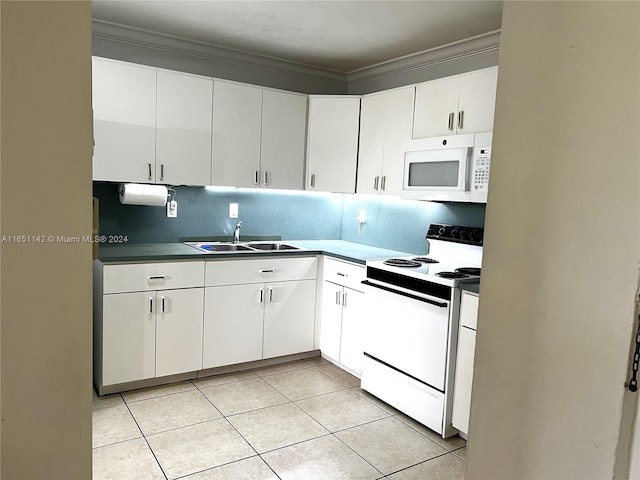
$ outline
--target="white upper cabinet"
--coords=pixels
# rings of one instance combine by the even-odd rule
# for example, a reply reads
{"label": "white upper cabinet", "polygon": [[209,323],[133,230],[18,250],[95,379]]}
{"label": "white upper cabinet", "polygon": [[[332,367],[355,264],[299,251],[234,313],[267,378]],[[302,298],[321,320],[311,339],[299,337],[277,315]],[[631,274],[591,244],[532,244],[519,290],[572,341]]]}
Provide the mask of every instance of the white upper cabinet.
{"label": "white upper cabinet", "polygon": [[94,136],[93,179],[106,181],[155,182],[156,91],[156,70],[151,68],[107,60],[93,58],[92,93],[94,124]]}
{"label": "white upper cabinet", "polygon": [[175,185],[208,185],[210,180],[213,79],[183,74],[157,71],[157,122],[156,145],[156,161],[155,165],[157,182]]}
{"label": "white upper cabinet", "polygon": [[415,86],[362,96],[360,127],[360,144],[357,177],[357,193],[375,194],[379,193],[397,195],[401,194],[402,186],[404,159],[404,150],[407,142],[411,140],[412,130]]}
{"label": "white upper cabinet", "polygon": [[360,96],[309,96],[309,109],[307,139],[307,170],[305,188],[309,190],[344,193],[355,193],[355,188],[360,110]]}
{"label": "white upper cabinet", "polygon": [[251,86],[214,80],[213,119],[212,171],[211,184],[216,185],[243,187],[251,187],[258,186],[259,178],[262,99],[262,89]]}
{"label": "white upper cabinet", "polygon": [[307,100],[306,95],[271,90],[240,84],[215,80],[214,85],[213,116],[214,120],[213,131],[212,184],[230,186],[293,189],[303,189],[304,149]]}
{"label": "white upper cabinet", "polygon": [[212,79],[178,72],[170,72],[132,64],[97,58],[93,58],[94,157],[93,162],[93,179],[105,181],[197,185],[206,185],[210,183],[211,150]]}
{"label": "white upper cabinet", "polygon": [[422,83],[416,86],[413,138],[422,138],[445,135],[491,131],[493,127],[497,79],[497,66],[485,69]]}
{"label": "white upper cabinet", "polygon": [[307,96],[299,94],[264,89],[262,100],[261,168],[260,187],[283,189],[295,189],[299,190],[304,188],[304,167],[307,109]]}

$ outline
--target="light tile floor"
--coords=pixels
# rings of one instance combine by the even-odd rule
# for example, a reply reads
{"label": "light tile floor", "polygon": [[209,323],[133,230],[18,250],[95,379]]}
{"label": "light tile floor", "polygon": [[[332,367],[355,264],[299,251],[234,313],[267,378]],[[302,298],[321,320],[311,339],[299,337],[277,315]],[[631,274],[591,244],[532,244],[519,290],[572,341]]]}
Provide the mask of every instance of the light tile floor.
{"label": "light tile floor", "polygon": [[262,480],[370,480],[381,479],[404,480],[455,480],[464,478],[466,442],[459,436],[444,440],[437,434],[360,389],[358,379],[320,357],[280,365],[94,398],[93,429],[93,480],[109,479]]}

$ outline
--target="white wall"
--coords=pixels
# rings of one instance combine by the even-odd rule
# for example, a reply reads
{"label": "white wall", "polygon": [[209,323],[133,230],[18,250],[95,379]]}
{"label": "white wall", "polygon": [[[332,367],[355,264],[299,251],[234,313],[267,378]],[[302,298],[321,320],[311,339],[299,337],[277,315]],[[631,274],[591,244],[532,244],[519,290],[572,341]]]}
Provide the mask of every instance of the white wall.
{"label": "white wall", "polygon": [[[23,479],[91,479],[91,345],[92,341],[91,244],[0,242],[2,261],[0,273],[1,321],[1,468],[0,475],[4,480]],[[92,136],[91,87],[91,6],[89,1],[50,2],[2,2],[1,7],[1,93],[0,200],[1,206],[0,229],[3,236],[91,235],[92,226],[91,179]]]}
{"label": "white wall", "polygon": [[467,462],[467,479],[604,479],[613,477],[632,330],[640,260],[640,8],[639,2],[505,2],[493,147],[491,188],[486,217],[483,273]]}

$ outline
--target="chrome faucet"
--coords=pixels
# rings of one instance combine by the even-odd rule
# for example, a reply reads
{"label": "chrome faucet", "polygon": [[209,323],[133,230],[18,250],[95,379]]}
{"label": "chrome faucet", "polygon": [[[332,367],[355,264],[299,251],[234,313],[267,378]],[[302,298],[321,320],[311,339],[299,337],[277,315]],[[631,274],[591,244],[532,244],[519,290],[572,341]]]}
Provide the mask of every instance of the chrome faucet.
{"label": "chrome faucet", "polygon": [[239,243],[240,239],[240,235],[241,221],[238,221],[235,227],[233,235],[233,243]]}

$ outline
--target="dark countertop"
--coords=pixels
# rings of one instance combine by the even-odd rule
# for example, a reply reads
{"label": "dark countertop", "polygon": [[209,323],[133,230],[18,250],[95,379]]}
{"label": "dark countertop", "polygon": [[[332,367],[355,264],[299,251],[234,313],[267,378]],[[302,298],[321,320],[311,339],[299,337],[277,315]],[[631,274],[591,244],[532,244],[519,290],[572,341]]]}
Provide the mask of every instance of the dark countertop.
{"label": "dark countertop", "polygon": [[471,292],[479,294],[480,288],[480,281],[476,281],[472,282],[463,282],[459,284],[461,289],[461,290],[465,290]]}
{"label": "dark countertop", "polygon": [[247,257],[251,258],[274,255],[285,256],[298,256],[324,254],[357,263],[364,264],[367,260],[394,257],[416,255],[411,253],[381,248],[339,240],[313,240],[291,241],[286,240],[282,242],[301,247],[304,250],[290,251],[232,252],[204,253],[193,247],[180,243],[134,244],[125,244],[100,246],[98,259],[105,263],[128,262],[144,262],[170,260],[189,260],[239,258]]}

